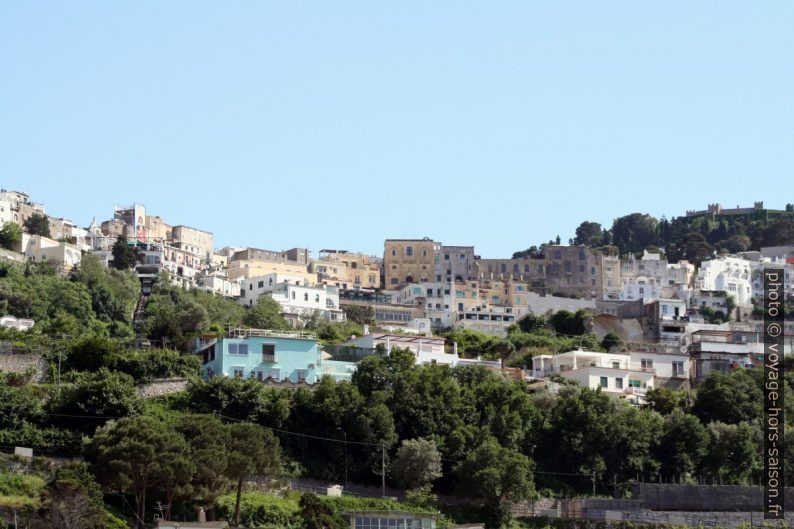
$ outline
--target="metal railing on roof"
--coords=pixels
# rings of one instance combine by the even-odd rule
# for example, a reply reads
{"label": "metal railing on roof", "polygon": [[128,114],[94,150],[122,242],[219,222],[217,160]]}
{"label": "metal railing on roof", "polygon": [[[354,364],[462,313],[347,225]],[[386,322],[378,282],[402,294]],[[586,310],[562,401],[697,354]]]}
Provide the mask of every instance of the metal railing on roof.
{"label": "metal railing on roof", "polygon": [[314,333],[301,331],[289,331],[247,328],[233,328],[228,331],[227,337],[232,338],[265,337],[295,339],[316,340],[316,336]]}

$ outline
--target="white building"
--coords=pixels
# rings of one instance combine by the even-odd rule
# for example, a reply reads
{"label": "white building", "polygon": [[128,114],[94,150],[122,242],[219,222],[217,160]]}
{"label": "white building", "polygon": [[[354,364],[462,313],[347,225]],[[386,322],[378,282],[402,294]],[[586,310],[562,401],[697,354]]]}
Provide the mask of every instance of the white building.
{"label": "white building", "polygon": [[649,352],[632,351],[628,353],[630,357],[630,367],[635,370],[654,373],[654,387],[669,387],[673,389],[687,389],[690,376],[690,359],[687,353]]}
{"label": "white building", "polygon": [[339,292],[337,287],[325,285],[315,285],[293,284],[285,281],[274,285],[272,290],[267,294],[280,304],[282,308],[282,315],[286,318],[295,326],[300,326],[302,321],[316,313],[323,319],[333,321],[343,321],[347,318],[339,305]]}
{"label": "white building", "polygon": [[621,300],[634,300],[639,299],[650,300],[662,297],[662,288],[667,284],[667,261],[662,259],[659,253],[650,253],[646,250],[640,259],[631,258],[621,261]]}
{"label": "white building", "polygon": [[10,201],[4,198],[0,198],[0,228],[2,228],[5,224],[9,222],[13,222],[13,213]]}
{"label": "white building", "polygon": [[34,319],[17,318],[11,315],[8,315],[0,317],[0,326],[7,328],[13,328],[20,331],[25,331],[33,327],[35,323]]}
{"label": "white building", "polygon": [[196,288],[228,297],[239,298],[241,291],[241,286],[237,283],[232,281],[221,271],[216,271],[209,272],[200,272],[196,278]]}
{"label": "white building", "polygon": [[386,352],[390,352],[394,348],[409,349],[415,354],[417,365],[435,363],[453,366],[457,365],[460,359],[457,353],[457,344],[452,342],[452,347],[450,352],[446,346],[447,342],[445,338],[432,336],[412,336],[396,334],[377,333],[367,335],[349,340],[345,345],[374,349],[380,346],[384,347]]}
{"label": "white building", "polygon": [[733,256],[725,256],[702,262],[695,280],[695,289],[710,291],[724,291],[728,295],[733,296],[737,305],[752,305],[752,277],[753,271],[760,264]]}
{"label": "white building", "polygon": [[67,272],[79,264],[82,256],[80,249],[75,245],[65,242],[61,242],[45,237],[38,235],[30,235],[24,232],[22,235],[22,253],[29,259],[36,262],[49,264],[53,266],[58,270],[62,272]]}
{"label": "white building", "polygon": [[600,389],[607,394],[639,404],[643,403],[648,390],[654,388],[654,372],[652,368],[644,368],[633,364],[629,354],[613,354],[578,350],[555,355],[541,355],[533,357],[533,377],[540,379],[556,374],[575,381],[583,387],[591,389]]}

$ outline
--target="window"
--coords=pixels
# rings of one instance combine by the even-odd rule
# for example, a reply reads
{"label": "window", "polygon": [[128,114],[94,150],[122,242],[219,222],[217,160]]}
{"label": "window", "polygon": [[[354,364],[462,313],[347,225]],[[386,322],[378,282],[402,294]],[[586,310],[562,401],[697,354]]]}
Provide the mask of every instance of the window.
{"label": "window", "polygon": [[608,377],[602,376],[601,378],[600,376],[600,381],[599,386],[602,388],[607,388],[608,386]]}
{"label": "window", "polygon": [[673,361],[672,364],[672,376],[675,377],[679,377],[684,376],[684,366],[683,361]]}
{"label": "window", "polygon": [[295,291],[292,291],[291,293],[291,297],[293,300],[296,299],[296,295]]}
{"label": "window", "polygon": [[413,247],[411,246],[407,246],[405,249],[405,255],[411,257],[409,256],[413,256]]}
{"label": "window", "polygon": [[321,295],[317,294],[315,296],[315,303],[319,303],[320,301],[320,296]]}
{"label": "window", "polygon": [[248,344],[244,343],[229,343],[228,346],[228,354],[233,355],[248,355]]}
{"label": "window", "polygon": [[641,381],[639,380],[630,379],[629,382],[629,386],[638,388],[641,387]]}
{"label": "window", "polygon": [[391,283],[393,285],[397,285],[399,283],[399,279],[397,278],[391,278],[390,284]]}
{"label": "window", "polygon": [[264,286],[264,281],[259,281],[258,284],[258,288],[263,288]]}
{"label": "window", "polygon": [[620,362],[618,361],[613,361],[612,364],[612,368],[616,369],[620,369]]}
{"label": "window", "polygon": [[422,256],[425,257],[427,256],[427,249],[422,249]]}
{"label": "window", "polygon": [[234,378],[243,378],[244,374],[244,369],[242,368],[233,368],[233,374]]}
{"label": "window", "polygon": [[623,389],[623,379],[618,377],[618,378],[615,379],[615,387],[618,389]]}
{"label": "window", "polygon": [[309,296],[308,292],[305,292],[304,295],[304,301],[308,301],[309,297]]}
{"label": "window", "polygon": [[275,344],[262,344],[262,363],[275,363]]}
{"label": "window", "polygon": [[393,248],[391,251],[391,253],[392,257],[396,257],[396,249]]}
{"label": "window", "polygon": [[643,358],[642,360],[641,358],[641,368],[644,369],[652,369],[653,367],[653,360],[651,359],[647,359]]}
{"label": "window", "polygon": [[444,256],[444,260],[449,261],[450,259],[450,258],[449,254],[445,254]]}

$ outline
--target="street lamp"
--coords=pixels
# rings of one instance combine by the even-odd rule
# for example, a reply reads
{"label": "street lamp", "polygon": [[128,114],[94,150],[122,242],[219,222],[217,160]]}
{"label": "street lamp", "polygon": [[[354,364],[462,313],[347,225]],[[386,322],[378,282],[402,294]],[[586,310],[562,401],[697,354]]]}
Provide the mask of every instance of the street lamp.
{"label": "street lamp", "polygon": [[335,428],[342,433],[344,437],[344,449],[345,469],[345,473],[344,490],[347,491],[348,483],[348,468],[347,445],[347,436],[345,431],[340,427]]}

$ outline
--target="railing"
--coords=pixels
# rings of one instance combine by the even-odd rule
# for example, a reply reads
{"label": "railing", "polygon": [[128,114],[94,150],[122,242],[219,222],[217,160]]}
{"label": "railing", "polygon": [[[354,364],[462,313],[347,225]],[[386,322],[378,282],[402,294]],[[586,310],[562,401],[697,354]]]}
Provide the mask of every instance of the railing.
{"label": "railing", "polygon": [[285,331],[261,329],[239,328],[235,328],[228,331],[227,337],[232,338],[264,337],[299,339],[316,340],[316,336],[314,333],[298,331]]}
{"label": "railing", "polygon": [[646,395],[647,391],[647,389],[645,388],[641,388],[633,386],[628,386],[630,387],[625,388],[625,393],[631,395],[638,395],[642,396]]}

